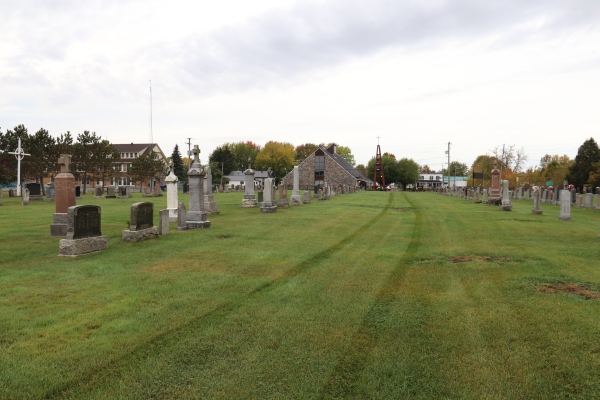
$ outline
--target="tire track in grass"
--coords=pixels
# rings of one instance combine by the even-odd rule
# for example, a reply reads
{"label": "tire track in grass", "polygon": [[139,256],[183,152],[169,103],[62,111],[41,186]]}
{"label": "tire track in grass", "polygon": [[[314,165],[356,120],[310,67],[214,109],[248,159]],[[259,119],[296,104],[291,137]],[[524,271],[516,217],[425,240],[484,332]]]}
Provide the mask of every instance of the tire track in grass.
{"label": "tire track in grass", "polygon": [[[419,249],[421,232],[422,216],[417,210],[410,241],[404,255],[399,261],[397,266],[390,274],[387,280],[376,295],[375,300],[367,312],[360,327],[353,336],[349,348],[345,351],[336,367],[323,387],[321,398],[325,399],[336,398],[344,398],[355,394],[356,384],[367,364],[372,352],[380,339],[382,326],[389,316],[392,304],[396,298],[396,294],[401,290],[401,282],[409,266],[414,260],[415,255]],[[412,202],[404,195],[407,202],[414,208]]]}
{"label": "tire track in grass", "polygon": [[[56,398],[69,397],[69,392],[79,386],[88,384],[97,377],[101,375],[100,379],[113,378],[122,370],[130,367],[130,360],[139,360],[163,350],[162,342],[166,342],[174,336],[187,334],[188,330],[196,327],[200,329],[203,324],[208,323],[212,325],[225,318],[231,313],[245,305],[249,300],[266,292],[271,289],[284,284],[291,279],[333,257],[351,243],[359,239],[374,225],[378,222],[391,207],[394,194],[390,193],[386,204],[376,216],[358,228],[355,232],[333,245],[291,268],[279,278],[266,282],[253,289],[245,296],[235,301],[223,303],[208,311],[179,325],[147,338],[127,352],[110,360],[94,369],[91,369],[74,379],[69,380],[49,390],[43,398]],[[208,348],[201,356],[208,361],[211,352]]]}

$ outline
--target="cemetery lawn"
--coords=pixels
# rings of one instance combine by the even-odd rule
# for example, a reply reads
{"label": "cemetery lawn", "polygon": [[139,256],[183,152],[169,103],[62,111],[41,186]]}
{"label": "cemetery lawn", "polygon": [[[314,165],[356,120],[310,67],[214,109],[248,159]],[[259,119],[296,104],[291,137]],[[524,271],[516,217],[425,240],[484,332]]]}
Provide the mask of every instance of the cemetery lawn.
{"label": "cemetery lawn", "polygon": [[[531,215],[532,202],[515,200],[512,212],[434,193],[387,193],[361,192],[267,214],[240,208],[243,193],[215,194],[221,214],[209,216],[211,229],[177,232],[172,222],[170,235],[134,244],[120,241],[129,217],[129,205],[143,198],[95,200],[90,193],[77,203],[102,206],[102,232],[109,237],[108,251],[74,258],[57,256],[59,239],[48,236],[55,203],[34,202],[22,207],[18,199],[4,197],[0,220],[0,399],[61,398],[70,399],[305,398],[326,399],[343,398],[464,398],[468,399],[597,398],[600,392],[600,273],[599,261],[600,210],[572,208],[572,222],[558,221],[559,207],[542,203],[543,215]],[[155,225],[159,209],[166,208],[166,197],[148,199],[155,202]]]}

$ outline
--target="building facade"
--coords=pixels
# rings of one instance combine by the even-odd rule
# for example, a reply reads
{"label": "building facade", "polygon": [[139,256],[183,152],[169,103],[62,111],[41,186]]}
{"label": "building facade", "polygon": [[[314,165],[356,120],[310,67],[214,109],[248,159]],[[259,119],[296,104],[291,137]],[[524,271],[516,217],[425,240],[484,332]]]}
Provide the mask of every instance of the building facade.
{"label": "building facade", "polygon": [[[159,159],[163,161],[165,168],[168,168],[168,162],[166,157],[158,145],[154,143],[150,144],[144,144],[130,143],[128,144],[113,144],[116,150],[120,152],[120,158],[115,160],[114,161],[114,173],[109,185],[113,186],[135,186],[136,183],[134,183],[128,173],[128,171],[131,167],[134,160],[144,155],[155,153]],[[164,177],[160,174],[154,177],[154,183],[159,185]],[[142,186],[146,186],[150,185],[149,179],[145,179],[141,184]],[[140,184],[138,181],[137,183],[138,187]]]}

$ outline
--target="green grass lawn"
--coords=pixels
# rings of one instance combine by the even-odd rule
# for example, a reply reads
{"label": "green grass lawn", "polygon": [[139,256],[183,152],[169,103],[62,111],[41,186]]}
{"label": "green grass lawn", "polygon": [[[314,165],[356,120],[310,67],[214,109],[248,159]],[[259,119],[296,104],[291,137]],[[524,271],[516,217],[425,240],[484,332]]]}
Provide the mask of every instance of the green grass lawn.
{"label": "green grass lawn", "polygon": [[[600,398],[600,302],[592,297],[600,288],[600,210],[572,208],[573,221],[558,221],[559,207],[542,203],[543,215],[531,215],[532,201],[515,201],[512,212],[434,193],[385,193],[361,192],[267,214],[239,207],[244,193],[215,194],[221,214],[209,216],[211,229],[177,232],[172,222],[170,235],[137,244],[121,242],[121,231],[127,228],[130,204],[143,198],[95,200],[90,193],[77,203],[102,206],[102,232],[110,238],[108,251],[74,258],[58,257],[58,239],[48,236],[55,203],[35,202],[23,207],[18,199],[4,197],[0,213],[0,399],[59,398],[86,399],[287,398],[422,398],[521,399],[544,398]],[[548,285],[568,283],[573,293],[586,288],[588,296],[561,292]],[[166,207],[166,197],[154,198],[156,225],[158,210]]]}

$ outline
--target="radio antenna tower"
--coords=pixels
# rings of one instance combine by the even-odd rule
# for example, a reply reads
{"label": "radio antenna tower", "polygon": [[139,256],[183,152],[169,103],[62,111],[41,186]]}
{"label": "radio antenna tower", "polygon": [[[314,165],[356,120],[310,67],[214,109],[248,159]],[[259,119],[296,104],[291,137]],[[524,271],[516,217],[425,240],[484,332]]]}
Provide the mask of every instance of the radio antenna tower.
{"label": "radio antenna tower", "polygon": [[150,115],[149,128],[149,132],[150,144],[154,143],[153,142],[152,120],[152,95],[151,80],[149,80],[150,86]]}
{"label": "radio antenna tower", "polygon": [[378,189],[376,187],[378,175],[381,179],[381,184],[383,189],[385,190],[385,185],[384,166],[382,160],[381,152],[379,142],[380,137],[379,136],[377,137],[378,141],[377,150],[376,154],[375,163],[373,183],[373,190],[374,190]]}

